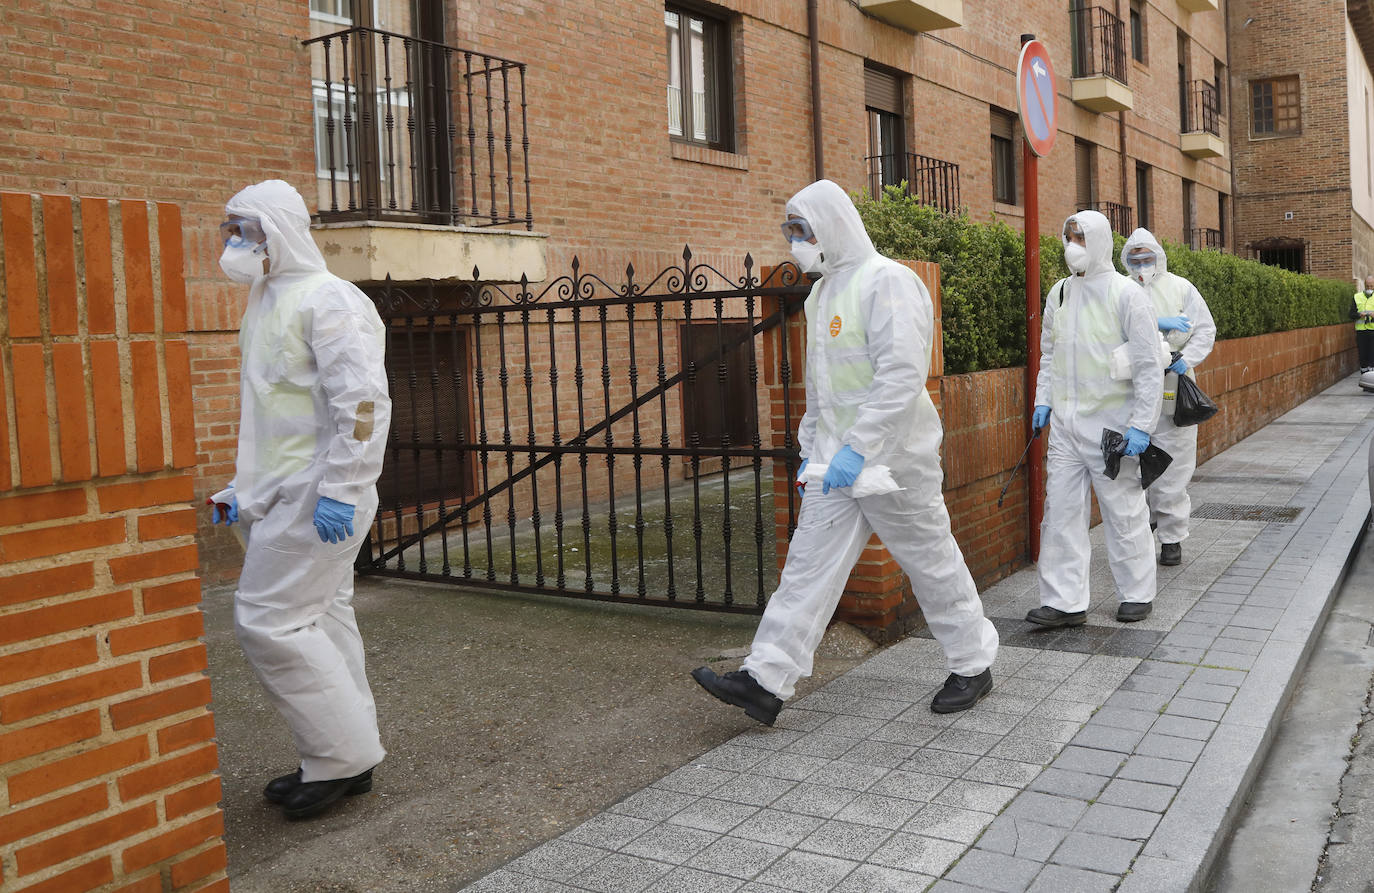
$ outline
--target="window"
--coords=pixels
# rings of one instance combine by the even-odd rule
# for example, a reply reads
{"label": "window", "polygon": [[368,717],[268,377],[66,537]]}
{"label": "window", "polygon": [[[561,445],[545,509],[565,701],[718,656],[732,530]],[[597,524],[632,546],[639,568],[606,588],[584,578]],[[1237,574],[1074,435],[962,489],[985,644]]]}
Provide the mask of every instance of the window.
{"label": "window", "polygon": [[345,25],[353,25],[352,0],[310,0],[310,18],[319,21],[323,21]]}
{"label": "window", "polygon": [[1151,171],[1150,166],[1141,162],[1136,163],[1136,203],[1138,214],[1138,227],[1149,229],[1151,224]]}
{"label": "window", "polygon": [[1095,147],[1092,143],[1075,139],[1075,161],[1076,209],[1091,209],[1097,202],[1094,180],[1095,166]]}
{"label": "window", "polygon": [[1219,241],[1221,250],[1226,250],[1228,245],[1227,238],[1227,194],[1218,192],[1218,223]]}
{"label": "window", "polygon": [[1016,161],[1014,149],[1016,141],[1013,135],[1016,127],[1016,117],[1008,112],[994,108],[991,112],[991,132],[993,196],[996,202],[1015,205],[1018,201]]}
{"label": "window", "polygon": [[1145,6],[1143,0],[1131,0],[1129,18],[1132,53],[1133,58],[1138,62],[1144,63],[1147,61],[1146,48]]}
{"label": "window", "polygon": [[1186,132],[1201,128],[1200,122],[1190,125],[1189,116],[1189,40],[1185,33],[1179,29],[1177,33],[1177,57],[1179,108],[1181,132]]}
{"label": "window", "polygon": [[1299,80],[1297,75],[1277,78],[1250,81],[1252,135],[1259,136],[1295,135],[1301,132]]}
{"label": "window", "polygon": [[1300,273],[1306,272],[1306,241],[1288,238],[1272,238],[1252,243],[1251,247],[1257,260],[1262,263]]}
{"label": "window", "polygon": [[1189,245],[1192,241],[1192,232],[1196,216],[1195,199],[1195,183],[1185,178],[1182,182],[1182,192],[1181,203],[1183,223],[1183,235],[1182,242]]}
{"label": "window", "polygon": [[884,186],[897,185],[907,178],[905,160],[905,124],[902,112],[902,87],[900,78],[897,74],[881,69],[866,66],[864,71],[865,85],[865,102],[868,130],[868,169],[870,194],[878,196]]}
{"label": "window", "polygon": [[668,132],[672,138],[729,151],[733,151],[731,61],[727,23],[668,5],[665,10],[668,71],[667,95],[668,113]]}
{"label": "window", "polygon": [[1214,84],[1216,95],[1216,109],[1219,116],[1224,113],[1227,82],[1225,65],[1219,60],[1214,60]]}

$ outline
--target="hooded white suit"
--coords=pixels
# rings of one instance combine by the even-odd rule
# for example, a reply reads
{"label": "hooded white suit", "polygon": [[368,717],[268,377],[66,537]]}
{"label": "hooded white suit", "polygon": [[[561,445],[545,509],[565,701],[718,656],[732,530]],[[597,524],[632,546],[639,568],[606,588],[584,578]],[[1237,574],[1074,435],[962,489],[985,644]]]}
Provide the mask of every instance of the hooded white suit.
{"label": "hooded white suit", "polygon": [[[381,469],[391,413],[384,366],[384,328],[372,304],[356,287],[330,273],[309,232],[309,212],[299,194],[285,181],[270,180],[244,189],[226,204],[227,214],[258,220],[266,236],[270,272],[253,283],[240,329],[241,371],[241,415],[234,491],[246,537],[246,552],[235,603],[236,634],[266,693],[289,724],[299,753],[303,782],[352,777],[378,764],[385,754],[379,738],[374,701],[365,675],[363,645],[352,610],[354,558],[377,507],[376,481]],[[322,542],[312,519],[321,495],[355,507],[354,535],[339,543]]]}
{"label": "hooded white suit", "polygon": [[[1113,239],[1108,219],[1096,211],[1082,211],[1070,217],[1084,232],[1088,260],[1085,273],[1061,280],[1049,292],[1042,316],[1041,357],[1034,404],[1052,407],[1047,464],[1046,498],[1038,563],[1041,604],[1066,612],[1083,612],[1089,604],[1089,486],[1095,492],[1106,532],[1106,549],[1120,601],[1151,602],[1156,594],[1156,563],[1137,459],[1124,457],[1116,480],[1106,478],[1100,443],[1104,426],[1123,434],[1129,426],[1151,434],[1160,411],[1162,384],[1157,317],[1147,296],[1136,283],[1116,272],[1112,262]],[[1108,369],[1111,351],[1128,343],[1132,380],[1112,380]]]}
{"label": "hooded white suit", "polygon": [[[1157,524],[1156,534],[1160,543],[1178,543],[1187,538],[1191,503],[1186,489],[1197,466],[1197,425],[1177,426],[1173,423],[1174,395],[1177,385],[1177,374],[1166,371],[1163,388],[1165,398],[1162,412],[1151,441],[1173,457],[1171,464],[1146,492],[1151,521]],[[1129,237],[1120,255],[1123,266],[1129,253],[1139,248],[1148,248],[1155,257],[1156,275],[1152,278],[1131,276],[1145,288],[1153,303],[1157,317],[1186,315],[1193,325],[1188,332],[1171,331],[1164,334],[1172,349],[1181,352],[1190,378],[1195,378],[1194,368],[1208,357],[1215,341],[1216,327],[1208,306],[1196,288],[1187,280],[1168,271],[1166,253],[1148,230],[1139,227]]]}
{"label": "hooded white suit", "polygon": [[939,449],[942,438],[941,422],[925,388],[934,337],[933,306],[925,287],[911,270],[877,254],[850,199],[838,185],[824,179],[805,187],[786,204],[786,212],[808,221],[824,254],[824,274],[806,300],[808,343],[806,373],[807,408],[799,427],[800,452],[811,462],[828,463],[845,444],[864,457],[866,466],[886,465],[903,491],[855,499],[848,489],[808,485],[779,585],[769,602],[743,667],[766,689],[784,700],[793,694],[796,681],[812,672],[812,657],[839,600],[852,567],[874,531],[907,574],[930,629],[945,651],[951,673],[974,677],[990,666],[997,651],[998,634],[984,615],[977,590],[952,533],[943,498]]}

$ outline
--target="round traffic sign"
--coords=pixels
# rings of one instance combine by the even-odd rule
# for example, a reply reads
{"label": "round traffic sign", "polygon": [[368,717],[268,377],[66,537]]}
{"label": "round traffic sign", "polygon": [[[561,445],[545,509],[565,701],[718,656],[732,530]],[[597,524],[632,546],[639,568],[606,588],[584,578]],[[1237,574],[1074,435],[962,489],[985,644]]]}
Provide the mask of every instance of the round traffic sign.
{"label": "round traffic sign", "polygon": [[1037,39],[1023,44],[1017,69],[1017,94],[1020,117],[1027,142],[1035,154],[1042,157],[1048,154],[1053,145],[1057,131],[1057,97],[1053,67],[1050,60],[1048,49]]}

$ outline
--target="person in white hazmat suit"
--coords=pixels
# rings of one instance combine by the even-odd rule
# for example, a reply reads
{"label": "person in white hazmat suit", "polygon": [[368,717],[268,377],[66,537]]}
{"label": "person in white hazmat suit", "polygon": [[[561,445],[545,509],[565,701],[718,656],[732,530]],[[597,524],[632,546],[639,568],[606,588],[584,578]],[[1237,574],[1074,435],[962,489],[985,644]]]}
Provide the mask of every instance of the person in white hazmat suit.
{"label": "person in white hazmat suit", "polygon": [[1197,425],[1176,426],[1173,421],[1174,401],[1179,375],[1195,376],[1193,371],[1211,352],[1216,336],[1216,326],[1208,306],[1197,289],[1186,279],[1168,271],[1166,253],[1149,231],[1140,227],[1131,234],[1121,251],[1121,261],[1129,276],[1144,288],[1155,306],[1158,327],[1173,352],[1181,352],[1181,357],[1168,366],[1163,381],[1163,410],[1150,440],[1173,458],[1171,464],[1145,492],[1152,526],[1160,543],[1159,564],[1167,566],[1178,566],[1182,561],[1181,543],[1187,538],[1191,504],[1187,489],[1197,464]]}
{"label": "person in white hazmat suit", "polygon": [[384,367],[384,327],[372,304],[355,286],[329,273],[309,231],[310,215],[299,193],[284,181],[270,180],[245,188],[227,203],[220,265],[228,278],[251,287],[240,330],[242,404],[235,479],[215,498],[217,520],[240,524],[246,551],[235,599],[236,637],[267,694],[290,727],[300,758],[298,770],[270,781],[263,794],[293,819],[317,814],[342,797],[371,790],[373,769],[383,758],[374,702],[364,669],[364,649],[353,611],[353,561],[378,505],[375,484],[381,470],[391,407]]}
{"label": "person in white hazmat suit", "polygon": [[[941,422],[925,388],[934,337],[933,306],[926,288],[911,270],[877,253],[851,200],[837,184],[823,179],[804,188],[787,202],[783,231],[802,270],[822,274],[807,299],[806,409],[798,431],[804,481],[808,464],[827,465],[822,481],[805,486],[798,520],[779,585],[771,596],[742,669],[720,676],[703,666],[691,675],[712,694],[770,726],[799,679],[811,674],[813,656],[840,598],[851,570],[874,531],[907,574],[929,627],[946,654],[950,674],[930,706],[940,714],[968,709],[991,690],[998,635],[984,615],[978,592],[951,529],[942,493]],[[890,492],[856,496],[865,486]]]}
{"label": "person in white hazmat suit", "polygon": [[[1116,618],[1124,623],[1148,617],[1156,591],[1156,566],[1146,500],[1136,462],[1123,460],[1116,479],[1106,477],[1101,442],[1104,427],[1125,435],[1125,456],[1136,456],[1147,447],[1161,408],[1163,368],[1157,318],[1151,301],[1139,285],[1117,272],[1112,262],[1113,237],[1107,217],[1095,211],[1081,211],[1067,218],[1063,234],[1066,262],[1071,274],[1049,290],[1042,316],[1041,349],[1032,426],[1037,432],[1052,421],[1048,449],[1046,491],[1038,569],[1041,606],[1027,613],[1027,621],[1046,628],[1085,624],[1090,597],[1089,488],[1095,491],[1105,529],[1107,554],[1119,601]],[[1123,345],[1129,359],[1130,378],[1111,377],[1111,354]]]}

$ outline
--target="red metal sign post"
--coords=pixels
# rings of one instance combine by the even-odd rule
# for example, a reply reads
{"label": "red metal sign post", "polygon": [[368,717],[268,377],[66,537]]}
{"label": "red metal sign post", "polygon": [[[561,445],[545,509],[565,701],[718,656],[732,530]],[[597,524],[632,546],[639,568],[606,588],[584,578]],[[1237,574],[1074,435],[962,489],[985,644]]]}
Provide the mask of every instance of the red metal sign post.
{"label": "red metal sign post", "polygon": [[[1030,422],[1034,409],[1035,383],[1040,363],[1040,263],[1038,191],[1038,158],[1049,153],[1057,133],[1057,98],[1053,70],[1047,48],[1031,35],[1022,35],[1022,47],[1017,70],[1017,96],[1023,132],[1025,279],[1027,349],[1026,384],[1026,430],[1028,440],[1033,436]],[[1028,543],[1031,562],[1038,560],[1043,513],[1045,474],[1043,445],[1037,444],[1030,452],[1028,464],[1029,518]]]}

